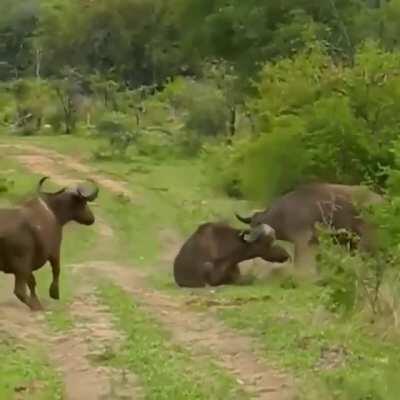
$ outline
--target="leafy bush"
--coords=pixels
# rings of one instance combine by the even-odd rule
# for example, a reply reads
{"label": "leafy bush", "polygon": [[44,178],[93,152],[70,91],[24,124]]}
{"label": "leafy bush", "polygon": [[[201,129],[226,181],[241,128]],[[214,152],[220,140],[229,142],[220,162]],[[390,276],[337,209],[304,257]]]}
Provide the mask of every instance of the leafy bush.
{"label": "leafy bush", "polygon": [[[400,270],[396,267],[400,260],[400,248],[399,244],[400,232],[400,224],[397,218],[392,218],[399,212],[400,198],[388,198],[383,203],[375,205],[361,211],[366,219],[375,226],[375,233],[373,237],[375,248],[373,254],[365,254],[340,246],[337,240],[332,242],[332,238],[329,231],[321,229],[320,242],[318,258],[322,281],[327,287],[324,299],[328,308],[337,311],[351,312],[357,306],[361,308],[368,307],[373,316],[386,317],[389,312],[396,323],[398,308],[392,304],[388,304],[387,297],[396,298],[400,288]],[[348,237],[354,240],[358,238],[353,238],[347,233]],[[389,283],[398,282],[394,286]]]}
{"label": "leafy bush", "polygon": [[14,185],[14,181],[4,176],[0,176],[0,193],[4,193],[9,191],[12,186]]}
{"label": "leafy bush", "polygon": [[167,84],[163,91],[160,95],[160,99],[169,102],[173,108],[177,110],[177,111],[184,110],[190,105],[193,100],[193,97],[191,93],[191,90],[197,83],[193,80],[181,77],[178,77],[171,82]]}
{"label": "leafy bush", "polygon": [[358,254],[353,254],[347,249],[340,246],[339,243],[332,242],[331,232],[327,231],[321,231],[319,239],[320,243],[317,258],[321,282],[326,288],[323,299],[324,304],[330,311],[339,311],[347,313],[353,310],[359,294],[358,289],[358,284],[360,269],[363,268],[363,263]]}
{"label": "leafy bush", "polygon": [[[240,138],[240,154],[232,163],[239,161],[241,165],[226,165],[229,170],[242,172],[238,175],[242,192],[264,201],[289,189],[299,183],[316,180],[354,184],[366,179],[379,185],[384,184],[388,176],[381,166],[393,166],[394,156],[390,143],[400,134],[400,104],[397,100],[400,94],[400,55],[383,51],[375,42],[368,42],[356,51],[354,66],[334,63],[321,44],[312,44],[305,50],[290,58],[267,64],[261,72],[260,81],[256,84],[257,96],[250,104],[256,119],[258,135],[247,135],[248,146]],[[219,169],[220,173],[227,176],[226,172]]]}
{"label": "leafy bush", "polygon": [[168,84],[160,97],[161,99],[170,103],[175,113],[180,116],[184,124],[183,129],[188,136],[182,143],[189,151],[194,153],[200,149],[202,143],[206,137],[213,137],[225,133],[228,116],[228,112],[227,101],[223,92],[210,81],[197,81],[183,78],[179,78]]}
{"label": "leafy bush", "polygon": [[149,156],[154,160],[163,160],[169,158],[173,158],[178,152],[174,140],[169,132],[161,128],[155,127],[149,127],[140,129],[140,133],[137,137],[135,144],[137,152],[141,155]]}
{"label": "leafy bush", "polygon": [[15,100],[10,90],[10,85],[4,84],[0,84],[0,126],[8,126],[12,123],[15,112]]}
{"label": "leafy bush", "polygon": [[112,157],[116,156],[120,158],[126,156],[126,153],[130,145],[136,141],[139,134],[139,131],[130,117],[124,113],[112,111],[104,114],[100,120],[96,123],[96,127],[100,135],[108,141],[108,147],[97,150],[95,155],[98,157]]}
{"label": "leafy bush", "polygon": [[34,134],[40,131],[45,121],[45,117],[47,108],[50,107],[54,100],[51,94],[51,89],[49,85],[46,81],[38,80],[21,79],[13,81],[10,85],[10,91],[14,97],[14,105],[12,120],[16,133],[26,135]]}
{"label": "leafy bush", "polygon": [[226,128],[227,114],[223,97],[219,95],[214,96],[210,94],[205,93],[196,98],[191,107],[185,119],[185,127],[188,131],[192,131],[202,136],[216,136],[224,133]]}
{"label": "leafy bush", "polygon": [[243,155],[241,151],[241,143],[244,147],[248,142],[236,142],[234,146],[225,144],[223,149],[221,149],[221,145],[216,143],[208,143],[203,145],[202,148],[201,156],[205,170],[205,174],[212,185],[225,191],[229,196],[239,198],[243,197],[243,193],[241,187],[240,175],[241,161],[243,159]]}

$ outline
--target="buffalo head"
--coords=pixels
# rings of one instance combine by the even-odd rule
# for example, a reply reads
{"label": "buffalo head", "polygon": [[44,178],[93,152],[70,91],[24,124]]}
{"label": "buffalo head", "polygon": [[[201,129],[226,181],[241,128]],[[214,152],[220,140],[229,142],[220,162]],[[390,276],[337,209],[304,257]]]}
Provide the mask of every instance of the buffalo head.
{"label": "buffalo head", "polygon": [[259,224],[251,228],[240,232],[240,236],[244,242],[246,242],[249,252],[252,257],[260,257],[267,261],[283,263],[290,259],[289,253],[282,247],[274,243],[276,238],[275,230],[270,226],[266,224]]}
{"label": "buffalo head", "polygon": [[53,212],[62,225],[70,221],[74,221],[81,224],[88,225],[92,225],[95,221],[94,215],[87,203],[94,201],[97,197],[100,190],[93,180],[88,180],[89,185],[85,184],[78,184],[74,186],[65,187],[58,191],[53,193],[45,192],[42,189],[43,184],[49,177],[44,177],[39,182],[37,190],[39,196]]}

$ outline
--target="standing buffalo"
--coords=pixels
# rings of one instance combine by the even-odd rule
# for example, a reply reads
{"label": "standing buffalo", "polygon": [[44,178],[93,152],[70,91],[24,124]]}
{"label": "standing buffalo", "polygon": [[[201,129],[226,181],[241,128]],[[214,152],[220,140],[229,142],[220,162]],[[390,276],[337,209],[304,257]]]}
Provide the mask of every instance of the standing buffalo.
{"label": "standing buffalo", "polygon": [[289,258],[289,254],[281,247],[274,244],[275,232],[271,227],[262,224],[247,230],[239,230],[222,223],[204,223],[189,237],[182,247],[174,261],[174,277],[177,284],[183,287],[203,287],[207,284],[214,286],[237,282],[240,276],[240,271],[238,265],[242,261],[260,257],[267,261],[284,263]]}
{"label": "standing buffalo", "polygon": [[315,228],[317,223],[329,226],[335,230],[346,230],[360,237],[359,245],[362,250],[372,250],[374,243],[372,236],[372,228],[360,215],[358,207],[363,207],[381,202],[383,198],[379,195],[371,191],[366,186],[356,186],[322,183],[301,186],[274,201],[270,208],[264,211],[255,213],[250,217],[243,217],[236,215],[239,220],[254,227],[264,223],[275,230],[277,240],[288,241],[294,243],[294,264],[312,263],[314,259],[312,245],[318,242]]}
{"label": "standing buffalo", "polygon": [[[62,230],[64,225],[72,220],[81,224],[90,225],[95,222],[95,218],[87,203],[96,199],[99,191],[97,187],[89,188],[82,185],[63,189],[55,193],[46,193],[42,191],[42,186],[47,177],[40,179],[37,190],[38,194],[37,198],[23,203],[19,208],[7,209],[0,209],[0,271],[9,274],[15,274],[15,287],[14,292],[17,298],[32,310],[38,310],[43,309],[36,293],[36,283],[33,272],[49,261],[52,268],[53,279],[49,290],[50,298],[59,299],[60,252],[62,237]],[[30,298],[27,293],[26,286],[30,288]]]}

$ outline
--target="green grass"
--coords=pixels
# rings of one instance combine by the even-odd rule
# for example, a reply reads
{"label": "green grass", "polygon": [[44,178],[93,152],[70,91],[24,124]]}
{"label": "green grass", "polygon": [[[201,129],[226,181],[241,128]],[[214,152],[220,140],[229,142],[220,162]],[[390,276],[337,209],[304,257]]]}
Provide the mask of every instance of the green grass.
{"label": "green grass", "polygon": [[31,346],[33,345],[25,346],[18,344],[15,340],[0,333],[0,352],[1,356],[0,369],[0,400],[62,400],[62,385],[59,378],[43,356],[44,350]]}
{"label": "green grass", "polygon": [[[309,400],[316,398],[354,400],[395,400],[389,389],[396,388],[400,392],[397,382],[393,383],[390,371],[398,371],[400,360],[398,350],[399,340],[395,338],[383,339],[376,329],[355,315],[343,320],[326,311],[322,305],[323,289],[313,286],[305,286],[295,289],[285,289],[272,282],[257,281],[253,286],[220,288],[213,294],[209,291],[200,292],[198,306],[205,308],[204,297],[210,297],[218,304],[217,315],[231,327],[254,337],[262,346],[264,356],[298,377],[305,392],[304,399]],[[144,157],[132,156],[132,162],[97,161],[91,158],[92,150],[99,144],[96,140],[84,138],[65,138],[61,141],[56,137],[29,139],[33,143],[40,144],[64,153],[77,154],[99,170],[126,181],[137,198],[133,204],[126,202],[104,191],[100,201],[102,212],[117,234],[117,243],[108,256],[121,261],[127,261],[135,265],[152,267],[157,263],[162,245],[159,233],[162,228],[172,229],[183,235],[189,234],[202,221],[223,218],[232,220],[233,210],[245,210],[249,206],[244,202],[237,202],[211,190],[200,161],[168,160],[161,163]],[[156,343],[154,352],[144,349],[145,370],[144,378],[148,385],[158,387],[155,380],[159,379],[166,384],[157,374],[152,364],[161,362],[158,353],[165,354],[170,351],[163,336],[162,347],[152,335],[146,321],[133,315],[138,312],[137,307],[129,303],[130,299],[121,300],[121,293],[109,288],[103,294],[120,320],[121,328],[129,332],[131,345],[126,348],[119,362],[130,365],[134,370],[141,368],[135,359],[138,351],[134,342],[143,344],[144,338],[138,338],[132,330],[135,325],[141,325],[139,332]],[[149,269],[150,284],[174,296],[185,299],[193,294],[189,291],[177,289],[171,278],[172,258],[171,263],[153,271]],[[179,356],[177,362],[183,367],[185,363]],[[177,387],[173,385],[170,389],[172,394]]]}
{"label": "green grass", "polygon": [[[325,399],[344,399],[361,400],[365,399],[386,400],[390,398],[386,391],[390,378],[390,366],[400,366],[400,356],[398,352],[399,340],[386,340],[376,333],[373,327],[354,314],[349,318],[340,318],[326,311],[322,305],[323,289],[311,285],[295,289],[284,289],[275,284],[259,283],[249,287],[224,287],[207,294],[207,301],[212,300],[215,305],[217,314],[226,324],[255,338],[263,350],[265,358],[274,362],[299,378],[306,385],[302,388],[306,393],[304,400],[318,398],[323,394]],[[204,297],[198,296],[197,306],[203,309],[208,307]]]}
{"label": "green grass", "polygon": [[104,284],[99,287],[99,295],[115,317],[117,327],[126,333],[127,339],[122,350],[108,361],[113,365],[130,369],[139,376],[144,387],[146,398],[153,400],[173,399],[177,400],[224,399],[245,399],[249,398],[232,378],[206,358],[194,360],[191,356],[189,351],[172,343],[168,334],[148,313],[133,302],[131,297],[114,285]]}

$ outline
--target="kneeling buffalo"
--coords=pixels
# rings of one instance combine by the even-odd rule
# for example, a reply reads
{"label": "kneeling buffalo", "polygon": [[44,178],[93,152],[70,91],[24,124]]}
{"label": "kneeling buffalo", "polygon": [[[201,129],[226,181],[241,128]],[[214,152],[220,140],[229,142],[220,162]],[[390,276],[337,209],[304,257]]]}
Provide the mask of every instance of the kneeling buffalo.
{"label": "kneeling buffalo", "polygon": [[270,226],[261,224],[254,228],[243,230],[236,229],[224,223],[206,223],[199,226],[197,230],[189,237],[180,250],[174,261],[174,277],[177,284],[182,287],[203,287],[207,285],[215,286],[237,282],[240,277],[239,262],[260,257],[267,261],[283,263],[289,259],[289,254],[281,247],[274,243],[275,239],[275,231]]}

